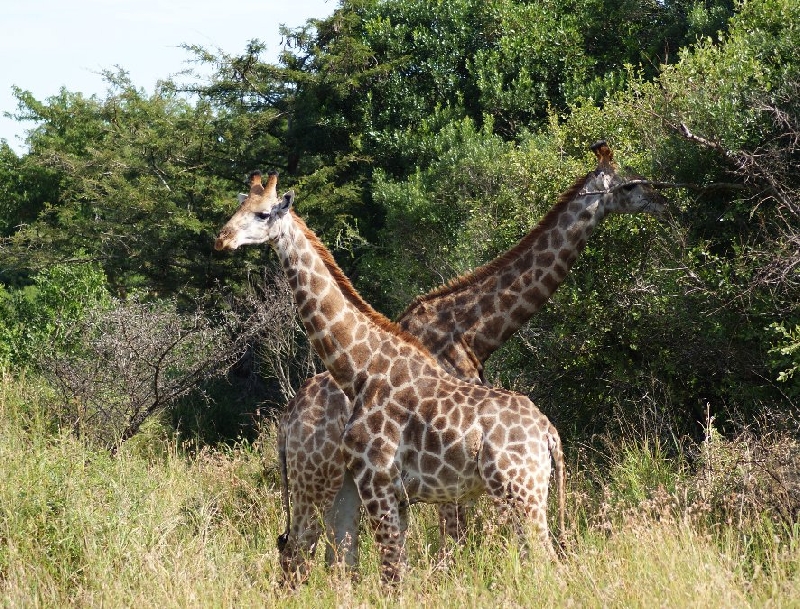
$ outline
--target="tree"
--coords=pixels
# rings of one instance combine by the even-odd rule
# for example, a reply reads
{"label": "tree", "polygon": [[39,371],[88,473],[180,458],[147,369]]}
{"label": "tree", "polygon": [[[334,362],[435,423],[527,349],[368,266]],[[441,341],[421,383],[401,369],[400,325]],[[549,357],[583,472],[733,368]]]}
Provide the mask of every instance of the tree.
{"label": "tree", "polygon": [[7,290],[0,284],[0,357],[0,365],[22,368],[35,368],[43,352],[68,351],[72,346],[65,330],[72,325],[81,323],[89,310],[106,306],[109,300],[105,275],[98,266],[85,258],[79,257],[68,263],[63,262],[42,270],[33,276],[31,285],[24,288]]}
{"label": "tree", "polygon": [[218,279],[239,276],[238,268],[211,265],[213,235],[236,202],[232,198],[249,168],[237,165],[238,159],[229,157],[231,140],[244,147],[249,134],[232,133],[228,122],[219,120],[207,102],[188,103],[169,82],[161,83],[151,96],[135,88],[124,72],[105,74],[111,89],[104,100],[64,91],[42,103],[21,90],[16,93],[25,112],[21,117],[41,123],[30,135],[30,151],[23,163],[35,186],[35,167],[49,187],[38,218],[15,232],[5,248],[4,270],[42,268],[81,252],[102,265],[112,290],[120,294],[139,288],[161,295],[197,293],[214,285]]}
{"label": "tree", "polygon": [[251,335],[247,332],[233,332],[235,325],[231,319],[215,324],[199,309],[190,314],[179,314],[175,301],[142,302],[132,300],[115,302],[108,308],[92,310],[81,323],[62,328],[75,348],[67,352],[56,352],[45,358],[45,373],[51,378],[63,397],[61,421],[78,436],[109,447],[115,453],[120,444],[138,433],[145,421],[174,405],[178,399],[193,392],[215,377],[223,374],[237,360]]}

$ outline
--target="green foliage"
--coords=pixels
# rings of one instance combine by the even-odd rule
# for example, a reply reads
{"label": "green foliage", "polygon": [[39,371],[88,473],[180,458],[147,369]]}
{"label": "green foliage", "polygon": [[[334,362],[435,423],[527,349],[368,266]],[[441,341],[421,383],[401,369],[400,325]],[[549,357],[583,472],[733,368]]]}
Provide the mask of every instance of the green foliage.
{"label": "green foliage", "polygon": [[657,491],[672,494],[680,485],[682,473],[679,468],[679,459],[672,462],[658,440],[652,442],[645,440],[640,445],[625,442],[620,446],[615,446],[612,457],[613,461],[608,467],[608,488],[611,493],[611,501],[637,506],[649,498]]}
{"label": "green foliage", "polygon": [[377,300],[391,298],[388,307],[399,311],[416,295],[468,270],[485,259],[491,228],[476,226],[480,220],[470,220],[471,215],[480,215],[486,202],[491,200],[493,217],[496,221],[507,213],[500,208],[512,197],[501,195],[519,179],[505,170],[512,148],[488,131],[477,132],[470,120],[450,125],[436,134],[428,134],[417,143],[424,150],[425,167],[406,181],[393,181],[384,173],[377,175],[373,197],[385,214],[385,225],[382,231],[381,249],[360,264],[376,282],[375,289],[382,292],[367,291]]}
{"label": "green foliage", "polygon": [[707,39],[692,51],[684,51],[681,62],[664,70],[659,81],[666,91],[673,111],[691,118],[693,129],[700,133],[711,134],[729,150],[758,143],[768,125],[763,105],[781,95],[782,89],[797,81],[798,74],[793,57],[793,50],[798,42],[798,36],[792,27],[784,27],[798,16],[796,2],[779,0],[775,2],[752,1],[747,4],[748,9],[735,19],[733,28],[723,39],[723,44],[717,45]]}
{"label": "green foliage", "polygon": [[[17,157],[16,153],[4,142],[0,142],[0,251],[7,260],[10,253],[4,246],[5,241],[13,242],[13,238],[19,231],[35,221],[44,208],[54,200],[57,189],[57,172],[43,167],[29,156]],[[16,285],[20,281],[25,282],[25,270],[20,273],[15,273],[3,263],[0,267],[0,282]]]}
{"label": "green foliage", "polygon": [[732,1],[680,2],[627,1],[608,4],[587,0],[529,3],[510,0],[478,1],[361,0],[344,2],[327,20],[313,21],[293,32],[284,30],[296,47],[283,58],[298,80],[297,115],[290,130],[298,135],[294,140],[303,150],[313,153],[348,145],[348,133],[358,132],[367,137],[360,142],[393,174],[404,171],[397,161],[408,157],[405,150],[392,148],[392,134],[444,110],[455,121],[467,116],[480,126],[485,117],[493,117],[493,129],[507,137],[514,137],[523,129],[546,119],[549,105],[563,110],[581,94],[591,91],[598,99],[625,80],[624,65],[643,66],[650,79],[657,73],[658,64],[676,57],[677,50],[700,34],[713,35],[733,12]]}
{"label": "green foliage", "polygon": [[586,16],[578,10],[579,2],[549,2],[533,3],[497,2],[492,5],[493,22],[484,33],[489,40],[485,48],[480,49],[469,63],[471,76],[478,91],[478,106],[482,112],[493,116],[495,128],[507,137],[515,136],[528,126],[545,118],[550,106],[563,110],[585,82],[591,69],[592,58],[584,52],[582,18]]}
{"label": "green foliage", "polygon": [[34,364],[43,352],[69,351],[74,344],[66,338],[65,331],[71,325],[80,322],[91,308],[108,305],[109,299],[105,275],[99,267],[90,261],[78,259],[70,263],[63,263],[41,271],[34,276],[32,286],[22,289],[9,291],[0,286],[0,346],[0,365],[29,366]]}
{"label": "green foliage", "polygon": [[124,73],[105,75],[111,88],[106,99],[100,100],[64,91],[42,103],[26,92],[16,92],[28,114],[23,117],[41,122],[30,137],[31,151],[25,163],[39,165],[43,174],[56,176],[58,185],[36,221],[18,231],[8,245],[6,262],[11,269],[41,268],[81,250],[101,263],[112,289],[121,294],[139,288],[162,295],[205,289],[216,280],[209,265],[214,233],[232,206],[235,187],[248,169],[237,170],[225,157],[229,138],[216,131],[219,126],[212,109],[207,103],[190,104],[166,82],[151,97],[136,89]]}
{"label": "green foliage", "polygon": [[378,303],[389,297],[388,309],[398,312],[415,296],[492,259],[516,243],[554,205],[559,193],[568,187],[590,167],[587,149],[575,147],[575,157],[563,155],[564,142],[555,133],[527,137],[520,146],[511,145],[492,133],[490,124],[479,132],[468,119],[418,139],[424,163],[415,175],[401,182],[382,175],[377,176],[373,198],[384,209],[385,223],[377,255],[362,261],[363,268],[376,278],[379,292],[367,291]]}
{"label": "green foliage", "polygon": [[589,76],[594,76],[585,84],[584,91],[598,101],[606,94],[621,89],[630,82],[623,68],[627,65],[641,70],[648,80],[655,78],[664,66],[675,61],[679,56],[681,49],[689,48],[699,38],[716,39],[727,27],[727,21],[734,13],[734,0],[672,0],[668,2],[653,0],[587,0],[577,3],[578,17],[586,56],[593,60]]}
{"label": "green foliage", "polygon": [[24,194],[23,176],[21,174],[21,161],[4,140],[0,145],[0,237],[4,237],[10,234],[21,221],[21,215],[23,210]]}
{"label": "green foliage", "polygon": [[776,335],[777,341],[769,352],[773,357],[772,367],[779,370],[777,380],[794,386],[793,396],[800,394],[800,378],[796,378],[795,374],[800,370],[800,324],[787,328],[784,323],[772,323],[770,328]]}

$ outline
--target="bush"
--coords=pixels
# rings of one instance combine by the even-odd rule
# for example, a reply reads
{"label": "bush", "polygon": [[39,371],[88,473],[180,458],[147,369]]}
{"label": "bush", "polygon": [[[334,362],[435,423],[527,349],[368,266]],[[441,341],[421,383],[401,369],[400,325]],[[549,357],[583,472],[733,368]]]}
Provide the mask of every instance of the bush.
{"label": "bush", "polygon": [[43,358],[43,369],[62,394],[60,421],[77,435],[117,450],[119,444],[132,437],[149,417],[164,411],[182,397],[196,391],[202,393],[202,383],[222,374],[238,359],[247,341],[247,334],[234,336],[237,320],[229,318],[213,324],[200,308],[189,314],[179,312],[174,300],[147,302],[132,299],[128,301],[113,301],[109,308],[93,308],[79,323],[57,324],[58,330],[73,347],[67,351],[57,351]]}
{"label": "bush", "polygon": [[67,332],[72,325],[81,322],[89,310],[108,306],[110,298],[104,273],[97,264],[80,258],[73,263],[62,263],[45,269],[34,275],[32,285],[16,290],[8,290],[0,287],[0,364],[15,367],[28,367],[34,364],[41,352],[69,351],[73,346]]}

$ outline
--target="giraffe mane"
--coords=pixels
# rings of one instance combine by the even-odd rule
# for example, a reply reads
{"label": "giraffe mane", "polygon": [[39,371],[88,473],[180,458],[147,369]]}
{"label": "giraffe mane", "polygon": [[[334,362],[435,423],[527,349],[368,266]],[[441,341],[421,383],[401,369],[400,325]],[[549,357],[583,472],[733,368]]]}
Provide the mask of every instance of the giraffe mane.
{"label": "giraffe mane", "polygon": [[539,222],[514,246],[493,260],[471,271],[461,275],[434,289],[425,294],[416,296],[397,319],[401,319],[411,312],[415,307],[430,300],[454,293],[475,283],[479,282],[496,273],[498,269],[517,257],[521,251],[527,250],[540,234],[551,227],[562,210],[567,205],[576,197],[589,177],[595,174],[597,170],[593,170],[575,181],[573,185],[559,195],[557,202]]}
{"label": "giraffe mane", "polygon": [[293,210],[289,210],[293,218],[326,267],[341,290],[344,298],[381,330],[388,332],[415,346],[428,358],[435,362],[433,357],[419,339],[404,330],[397,324],[373,308],[355,289],[350,280],[337,264],[333,256],[317,236]]}

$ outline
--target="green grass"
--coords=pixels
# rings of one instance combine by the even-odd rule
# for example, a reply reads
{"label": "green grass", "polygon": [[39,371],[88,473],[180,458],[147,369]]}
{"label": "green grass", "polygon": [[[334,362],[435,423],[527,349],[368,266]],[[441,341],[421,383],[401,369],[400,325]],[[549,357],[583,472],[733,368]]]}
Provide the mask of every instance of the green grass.
{"label": "green grass", "polygon": [[273,440],[187,455],[154,428],[127,444],[115,459],[49,427],[46,391],[32,379],[13,379],[4,374],[0,380],[0,594],[6,607],[251,607],[572,607],[800,607],[800,526],[714,521],[712,514],[698,510],[684,490],[692,482],[684,469],[671,466],[653,446],[627,444],[601,481],[596,472],[570,471],[569,550],[560,564],[520,559],[515,543],[507,541],[505,528],[496,524],[488,504],[481,503],[468,544],[454,553],[448,569],[436,565],[436,528],[433,508],[414,509],[409,539],[410,568],[405,582],[389,592],[379,584],[377,553],[368,534],[362,537],[362,574],[357,584],[340,574],[327,572],[318,556],[308,584],[291,593],[281,586],[275,539],[285,526],[276,481],[270,467],[274,461]]}

